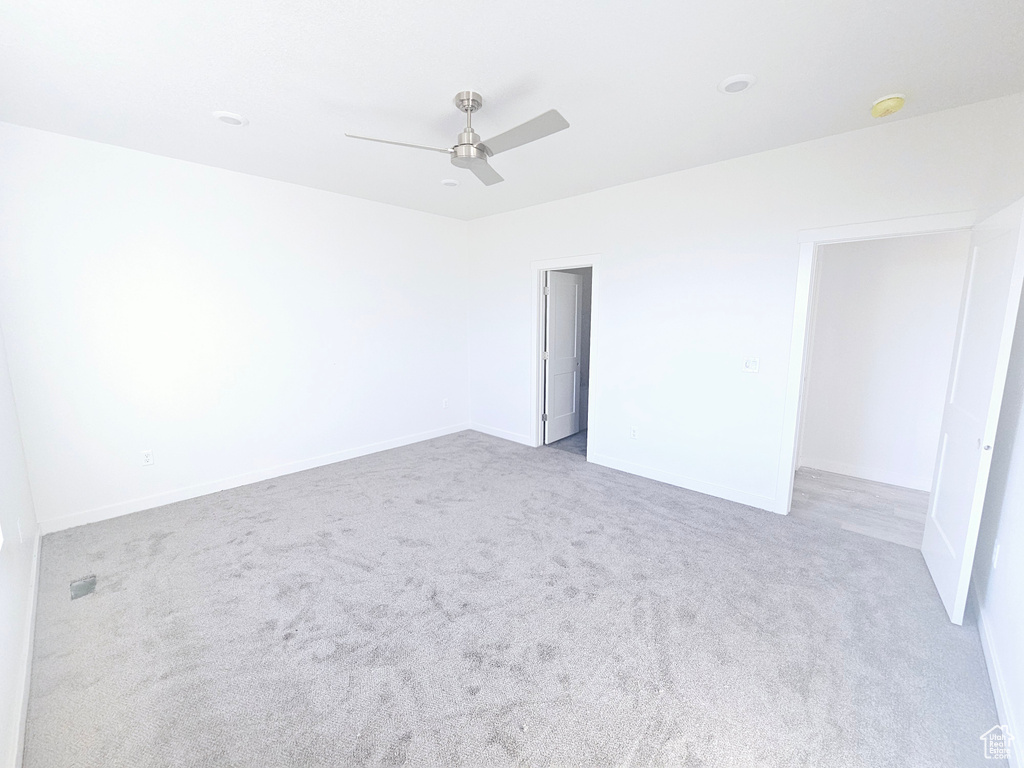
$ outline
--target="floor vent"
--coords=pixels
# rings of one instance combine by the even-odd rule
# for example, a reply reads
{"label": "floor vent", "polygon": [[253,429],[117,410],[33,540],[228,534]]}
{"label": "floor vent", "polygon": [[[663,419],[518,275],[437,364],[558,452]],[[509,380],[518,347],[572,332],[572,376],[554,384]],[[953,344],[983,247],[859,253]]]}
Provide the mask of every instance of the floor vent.
{"label": "floor vent", "polygon": [[94,592],[96,584],[96,575],[92,575],[74,581],[70,583],[71,596],[71,600],[78,599]]}

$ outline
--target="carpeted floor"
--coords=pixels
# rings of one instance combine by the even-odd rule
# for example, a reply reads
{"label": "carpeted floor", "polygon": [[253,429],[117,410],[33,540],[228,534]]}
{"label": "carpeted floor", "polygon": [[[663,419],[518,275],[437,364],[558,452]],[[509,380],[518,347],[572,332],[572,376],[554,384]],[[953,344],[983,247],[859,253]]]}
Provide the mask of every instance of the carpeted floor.
{"label": "carpeted floor", "polygon": [[[1000,765],[983,758],[979,736],[997,720],[976,627],[949,624],[918,551],[810,522],[781,517],[586,463],[573,453],[533,449],[472,432],[462,433],[44,537],[25,768],[188,766],[237,767],[400,765],[852,767]],[[68,583],[96,574],[96,593],[71,601]]]}

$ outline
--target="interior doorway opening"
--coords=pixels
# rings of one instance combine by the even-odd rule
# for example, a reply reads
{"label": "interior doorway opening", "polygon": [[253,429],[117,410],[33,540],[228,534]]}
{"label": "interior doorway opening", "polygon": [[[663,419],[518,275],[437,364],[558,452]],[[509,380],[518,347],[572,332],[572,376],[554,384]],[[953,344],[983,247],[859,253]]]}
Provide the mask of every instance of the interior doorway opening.
{"label": "interior doorway opening", "polygon": [[593,295],[593,270],[591,266],[557,270],[546,270],[543,275],[543,313],[541,364],[542,392],[541,423],[542,444],[586,458],[590,397],[590,359]]}
{"label": "interior doorway opening", "polygon": [[818,249],[812,284],[791,514],[920,550],[923,540],[962,295],[970,248],[968,230],[825,244]]}
{"label": "interior doorway opening", "polygon": [[974,212],[939,214],[899,220],[848,225],[802,232],[784,425],[776,511],[788,515],[792,501],[798,443],[813,280],[818,252],[830,244],[969,229],[971,240],[960,305],[952,363],[950,367],[921,552],[950,621],[960,625],[964,617],[1002,403],[1024,280],[1024,198],[978,222]]}

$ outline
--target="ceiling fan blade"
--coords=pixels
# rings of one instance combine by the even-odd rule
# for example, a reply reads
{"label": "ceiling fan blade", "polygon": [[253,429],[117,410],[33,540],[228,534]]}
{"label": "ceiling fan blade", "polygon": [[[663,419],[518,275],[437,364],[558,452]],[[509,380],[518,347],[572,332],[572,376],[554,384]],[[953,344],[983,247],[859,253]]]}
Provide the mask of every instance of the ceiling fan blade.
{"label": "ceiling fan blade", "polygon": [[467,166],[481,182],[489,186],[504,181],[503,177],[499,174],[483,159],[475,159]]}
{"label": "ceiling fan blade", "polygon": [[345,133],[345,136],[351,138],[407,147],[440,152],[447,154],[452,154],[453,150],[450,148],[441,148],[409,143],[392,141],[376,138],[354,135]]}
{"label": "ceiling fan blade", "polygon": [[557,110],[550,110],[535,118],[483,142],[488,154],[494,155],[540,139],[569,127],[569,123],[561,115]]}

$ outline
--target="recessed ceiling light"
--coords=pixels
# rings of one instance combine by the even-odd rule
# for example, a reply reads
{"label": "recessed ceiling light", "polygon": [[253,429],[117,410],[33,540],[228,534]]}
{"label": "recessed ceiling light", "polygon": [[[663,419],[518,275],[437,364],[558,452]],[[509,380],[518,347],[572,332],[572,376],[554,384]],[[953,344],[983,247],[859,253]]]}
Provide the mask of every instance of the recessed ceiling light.
{"label": "recessed ceiling light", "polygon": [[221,122],[228,125],[236,127],[242,127],[248,125],[249,121],[244,117],[235,113],[224,111],[213,111],[213,116]]}
{"label": "recessed ceiling light", "polygon": [[441,182],[442,185],[448,187],[455,187],[459,186],[459,181],[452,179],[443,179]]}
{"label": "recessed ceiling light", "polygon": [[904,94],[891,94],[875,101],[872,105],[871,112],[872,116],[876,118],[888,116],[898,111],[904,106],[906,98]]}
{"label": "recessed ceiling light", "polygon": [[731,95],[737,94],[747,90],[756,83],[756,77],[749,74],[739,74],[725,79],[718,85],[718,89],[723,93]]}

